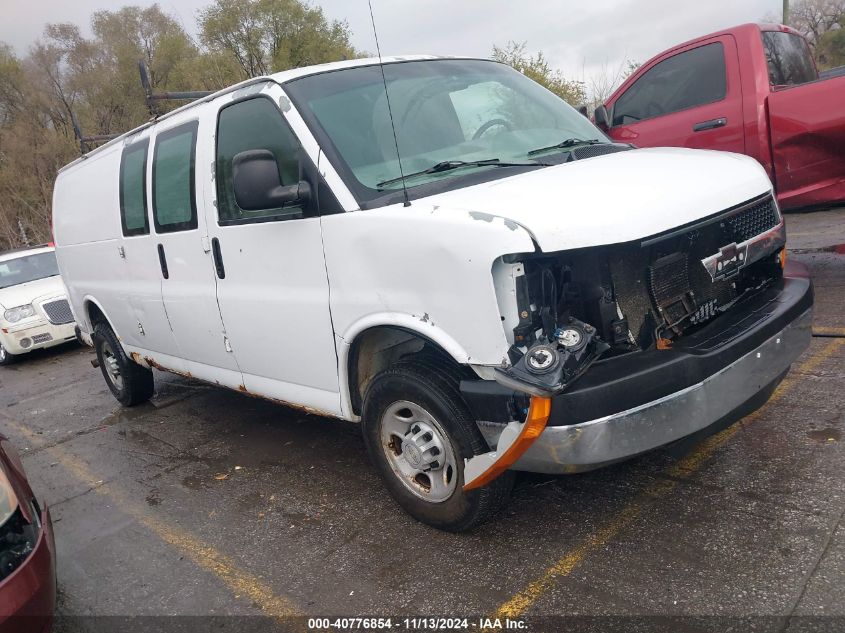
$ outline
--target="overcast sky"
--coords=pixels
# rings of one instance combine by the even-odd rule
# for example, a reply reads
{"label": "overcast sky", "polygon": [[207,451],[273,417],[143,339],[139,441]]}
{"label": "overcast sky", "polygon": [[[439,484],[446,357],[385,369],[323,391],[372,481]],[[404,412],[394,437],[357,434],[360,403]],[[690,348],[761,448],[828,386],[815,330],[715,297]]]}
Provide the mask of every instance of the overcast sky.
{"label": "overcast sky", "polygon": [[[606,68],[615,69],[627,59],[642,62],[667,47],[706,33],[745,22],[756,21],[767,15],[778,15],[782,5],[781,0],[712,0],[701,2],[670,0],[596,0],[592,1],[552,0],[528,2],[513,0],[372,0],[383,55],[418,53],[463,55],[488,57],[494,43],[504,45],[510,40],[527,42],[531,51],[543,50],[553,65],[562,69],[568,77],[579,79]],[[125,4],[152,5],[154,0],[0,0],[0,40],[10,43],[20,55],[39,37],[46,22],[76,22],[89,34],[88,19],[94,10],[119,8]],[[312,0],[312,4],[320,4],[328,17],[348,21],[355,47],[376,53],[366,0]],[[209,0],[159,0],[158,4],[182,23],[193,36],[196,32],[195,13]]]}

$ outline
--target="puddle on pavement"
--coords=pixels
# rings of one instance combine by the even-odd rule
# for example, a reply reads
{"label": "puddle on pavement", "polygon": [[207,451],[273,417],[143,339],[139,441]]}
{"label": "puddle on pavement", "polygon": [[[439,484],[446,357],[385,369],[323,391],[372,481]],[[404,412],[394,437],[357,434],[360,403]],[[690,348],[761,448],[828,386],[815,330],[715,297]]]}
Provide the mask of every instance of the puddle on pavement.
{"label": "puddle on pavement", "polygon": [[807,435],[809,438],[819,442],[835,442],[841,440],[842,436],[841,430],[830,428],[825,429],[809,431]]}

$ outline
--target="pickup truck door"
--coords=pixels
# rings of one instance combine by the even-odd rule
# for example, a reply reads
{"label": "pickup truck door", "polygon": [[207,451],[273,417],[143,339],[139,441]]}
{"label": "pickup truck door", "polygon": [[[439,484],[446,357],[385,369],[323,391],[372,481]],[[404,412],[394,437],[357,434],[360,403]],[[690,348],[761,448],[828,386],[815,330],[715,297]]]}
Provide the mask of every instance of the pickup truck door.
{"label": "pickup truck door", "polygon": [[[329,308],[329,290],[323,251],[321,219],[318,213],[316,169],[291,128],[288,118],[294,115],[279,85],[271,82],[257,89],[255,85],[242,93],[219,98],[210,104],[217,109],[216,151],[213,172],[208,172],[208,187],[213,187],[215,199],[206,208],[217,279],[217,297],[229,340],[243,375],[244,391],[329,413],[340,412],[337,357]],[[295,185],[302,180],[311,180],[311,202],[248,212],[237,205],[233,183],[233,158],[241,152],[266,149],[275,157],[282,186]],[[285,116],[280,109],[280,103],[288,109]],[[304,128],[301,118],[294,123]]]}
{"label": "pickup truck door", "polygon": [[845,88],[845,76],[800,85],[777,87],[768,96],[768,106],[770,133],[775,170],[775,180],[779,200],[789,207],[822,204],[845,199]]}
{"label": "pickup truck door", "polygon": [[[184,364],[184,371],[193,376],[235,388],[241,384],[240,372],[227,340],[217,303],[214,270],[207,242],[205,215],[197,212],[204,207],[204,189],[195,177],[197,166],[211,164],[206,143],[197,143],[198,138],[211,138],[214,132],[214,121],[205,121],[203,115],[208,106],[202,105],[190,110],[197,118],[157,129],[153,142],[151,202],[153,219],[156,260],[147,263],[160,269],[163,306]],[[159,361],[170,370],[166,362]]]}
{"label": "pickup truck door", "polygon": [[607,104],[611,125],[609,133],[614,140],[633,144],[640,147],[672,146],[723,150],[743,153],[745,148],[742,114],[742,102],[736,43],[732,36],[726,35],[699,42],[692,46],[671,51],[638,72],[633,81]]}

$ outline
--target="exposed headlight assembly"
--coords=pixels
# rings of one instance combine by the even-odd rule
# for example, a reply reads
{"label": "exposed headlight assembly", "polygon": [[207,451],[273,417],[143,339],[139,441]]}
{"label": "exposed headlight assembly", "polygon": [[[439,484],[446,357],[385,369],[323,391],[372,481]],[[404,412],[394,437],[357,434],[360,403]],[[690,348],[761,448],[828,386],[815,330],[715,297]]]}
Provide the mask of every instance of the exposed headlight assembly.
{"label": "exposed headlight assembly", "polygon": [[35,315],[35,308],[30,304],[20,306],[11,308],[5,311],[4,318],[11,323],[15,323]]}

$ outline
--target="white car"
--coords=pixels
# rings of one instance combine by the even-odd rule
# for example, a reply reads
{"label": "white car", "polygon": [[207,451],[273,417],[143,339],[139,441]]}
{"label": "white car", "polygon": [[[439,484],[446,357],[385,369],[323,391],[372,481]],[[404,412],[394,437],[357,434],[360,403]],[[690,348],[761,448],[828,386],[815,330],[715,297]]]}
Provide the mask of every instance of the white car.
{"label": "white car", "polygon": [[583,471],[633,456],[714,425],[731,422],[762,404],[809,342],[813,300],[810,281],[784,276],[785,227],[764,170],[748,156],[683,149],[639,149],[613,142],[570,106],[517,71],[489,60],[407,57],[356,60],[292,70],[247,81],[169,113],[101,147],[61,170],[55,185],[53,224],[59,262],[84,339],[95,345],[106,382],[119,401],[130,407],[153,396],[153,366],[322,414],[360,422],[369,453],[390,493],[415,518],[443,529],[463,531],[489,516],[507,497],[515,469],[556,474]]}
{"label": "white car", "polygon": [[20,356],[35,349],[52,347],[76,339],[74,318],[59,271],[53,247],[41,247],[0,253],[0,365],[8,365]]}

